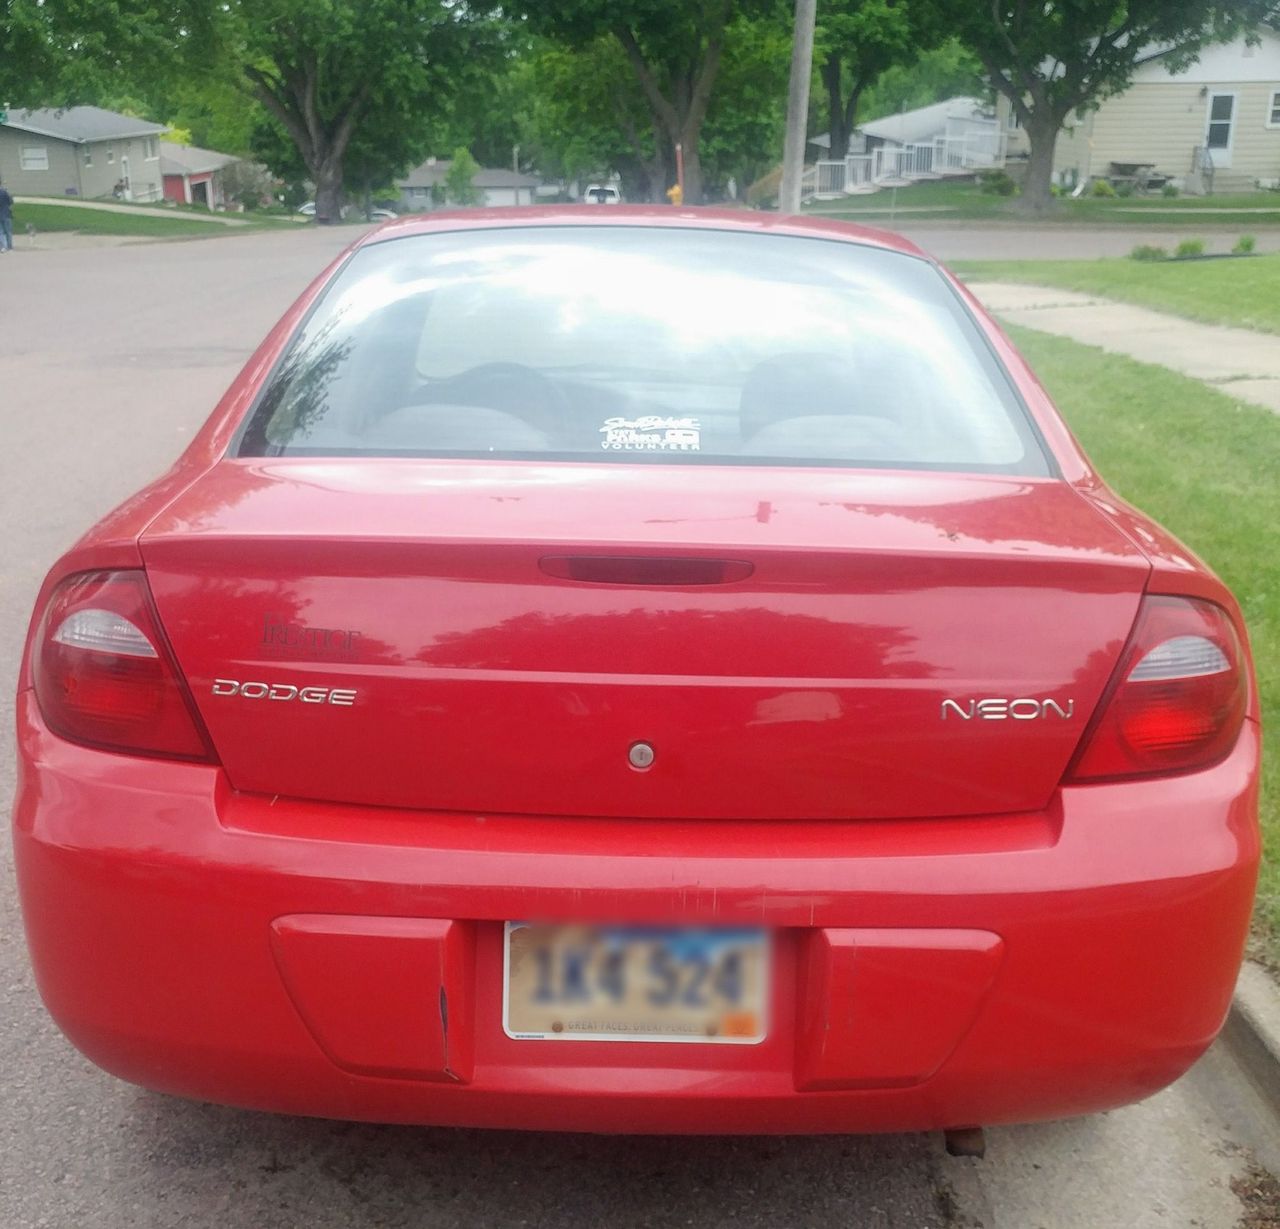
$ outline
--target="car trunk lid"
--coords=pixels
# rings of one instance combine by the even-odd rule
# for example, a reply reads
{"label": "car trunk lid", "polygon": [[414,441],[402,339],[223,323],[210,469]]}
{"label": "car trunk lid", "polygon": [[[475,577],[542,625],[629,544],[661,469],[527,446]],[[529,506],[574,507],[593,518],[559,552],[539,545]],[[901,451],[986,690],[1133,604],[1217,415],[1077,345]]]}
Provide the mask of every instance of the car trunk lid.
{"label": "car trunk lid", "polygon": [[232,785],[242,790],[340,802],[475,813],[735,819],[928,817],[1011,812],[1044,807],[1062,777],[1129,633],[1149,568],[1142,554],[1065,482],[931,473],[432,460],[291,460],[222,461],[181,496],[145,533],[141,546],[159,614]]}

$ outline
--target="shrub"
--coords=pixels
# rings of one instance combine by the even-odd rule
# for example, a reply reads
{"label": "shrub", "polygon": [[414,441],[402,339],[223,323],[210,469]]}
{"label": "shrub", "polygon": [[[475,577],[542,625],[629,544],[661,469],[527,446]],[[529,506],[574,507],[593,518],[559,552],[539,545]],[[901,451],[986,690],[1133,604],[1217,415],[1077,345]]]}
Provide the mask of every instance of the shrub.
{"label": "shrub", "polygon": [[1251,235],[1242,235],[1233,248],[1233,253],[1240,255],[1251,254],[1255,251],[1256,245],[1256,238]]}
{"label": "shrub", "polygon": [[1115,188],[1107,181],[1103,179],[1096,179],[1092,184],[1090,191],[1092,196],[1100,198],[1114,198],[1117,194]]}
{"label": "shrub", "polygon": [[763,208],[776,207],[780,191],[782,168],[778,167],[767,172],[746,188],[745,196],[746,203],[753,208]]}
{"label": "shrub", "polygon": [[1175,259],[1188,259],[1204,255],[1205,245],[1203,239],[1187,239],[1182,241],[1177,245],[1174,255]]}
{"label": "shrub", "polygon": [[1144,244],[1135,246],[1130,253],[1130,258],[1137,261],[1150,262],[1162,261],[1168,259],[1167,251],[1162,247]]}
{"label": "shrub", "polygon": [[1162,196],[1170,199],[1178,197],[1180,193],[1178,186],[1172,183],[1165,183],[1161,190]]}
{"label": "shrub", "polygon": [[1002,170],[990,170],[979,173],[979,180],[980,190],[983,194],[1010,197],[1017,193],[1017,184],[1008,173]]}
{"label": "shrub", "polygon": [[1135,189],[1134,183],[1129,182],[1123,182],[1116,188],[1116,195],[1123,198],[1127,198],[1133,196]]}

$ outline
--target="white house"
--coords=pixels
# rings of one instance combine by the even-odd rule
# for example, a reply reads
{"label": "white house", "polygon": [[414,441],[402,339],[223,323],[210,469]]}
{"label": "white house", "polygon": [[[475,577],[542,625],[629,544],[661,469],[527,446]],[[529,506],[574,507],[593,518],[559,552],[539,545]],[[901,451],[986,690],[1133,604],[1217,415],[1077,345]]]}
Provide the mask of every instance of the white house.
{"label": "white house", "polygon": [[[1158,53],[1137,68],[1131,87],[1092,110],[1069,119],[1056,143],[1054,170],[1057,181],[1069,185],[1092,178],[1111,178],[1131,167],[1148,167],[1189,191],[1233,192],[1280,184],[1280,33],[1266,26],[1256,31],[1257,44],[1251,45],[1243,38],[1203,50],[1197,63],[1175,75]],[[998,110],[1012,154],[1027,147],[1006,99],[1001,98]]]}
{"label": "white house", "polygon": [[[1004,150],[1004,129],[989,105],[973,97],[957,97],[857,125],[853,131],[848,155],[841,161],[820,156],[813,170],[807,173],[807,191],[820,199],[876,191],[880,188],[951,175],[969,174],[1002,165]],[[825,152],[830,148],[829,135],[824,133],[808,142]]]}

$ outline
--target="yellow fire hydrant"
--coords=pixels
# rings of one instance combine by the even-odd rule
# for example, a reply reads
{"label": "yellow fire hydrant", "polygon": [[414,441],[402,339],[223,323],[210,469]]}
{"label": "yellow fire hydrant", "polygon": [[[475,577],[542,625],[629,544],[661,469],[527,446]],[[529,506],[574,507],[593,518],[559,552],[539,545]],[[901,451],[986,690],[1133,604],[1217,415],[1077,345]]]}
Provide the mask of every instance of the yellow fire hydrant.
{"label": "yellow fire hydrant", "polygon": [[670,202],[674,206],[682,205],[683,193],[680,183],[676,183],[667,190],[666,194]]}

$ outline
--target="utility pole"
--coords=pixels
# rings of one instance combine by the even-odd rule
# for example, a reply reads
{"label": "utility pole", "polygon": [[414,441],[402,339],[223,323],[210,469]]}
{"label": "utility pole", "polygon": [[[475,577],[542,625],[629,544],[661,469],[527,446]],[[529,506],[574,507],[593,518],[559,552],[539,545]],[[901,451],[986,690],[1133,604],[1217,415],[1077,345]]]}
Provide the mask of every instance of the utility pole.
{"label": "utility pole", "polygon": [[816,0],[795,0],[795,15],[782,178],[779,205],[783,213],[798,213],[800,209],[801,191],[805,151],[816,10]]}

